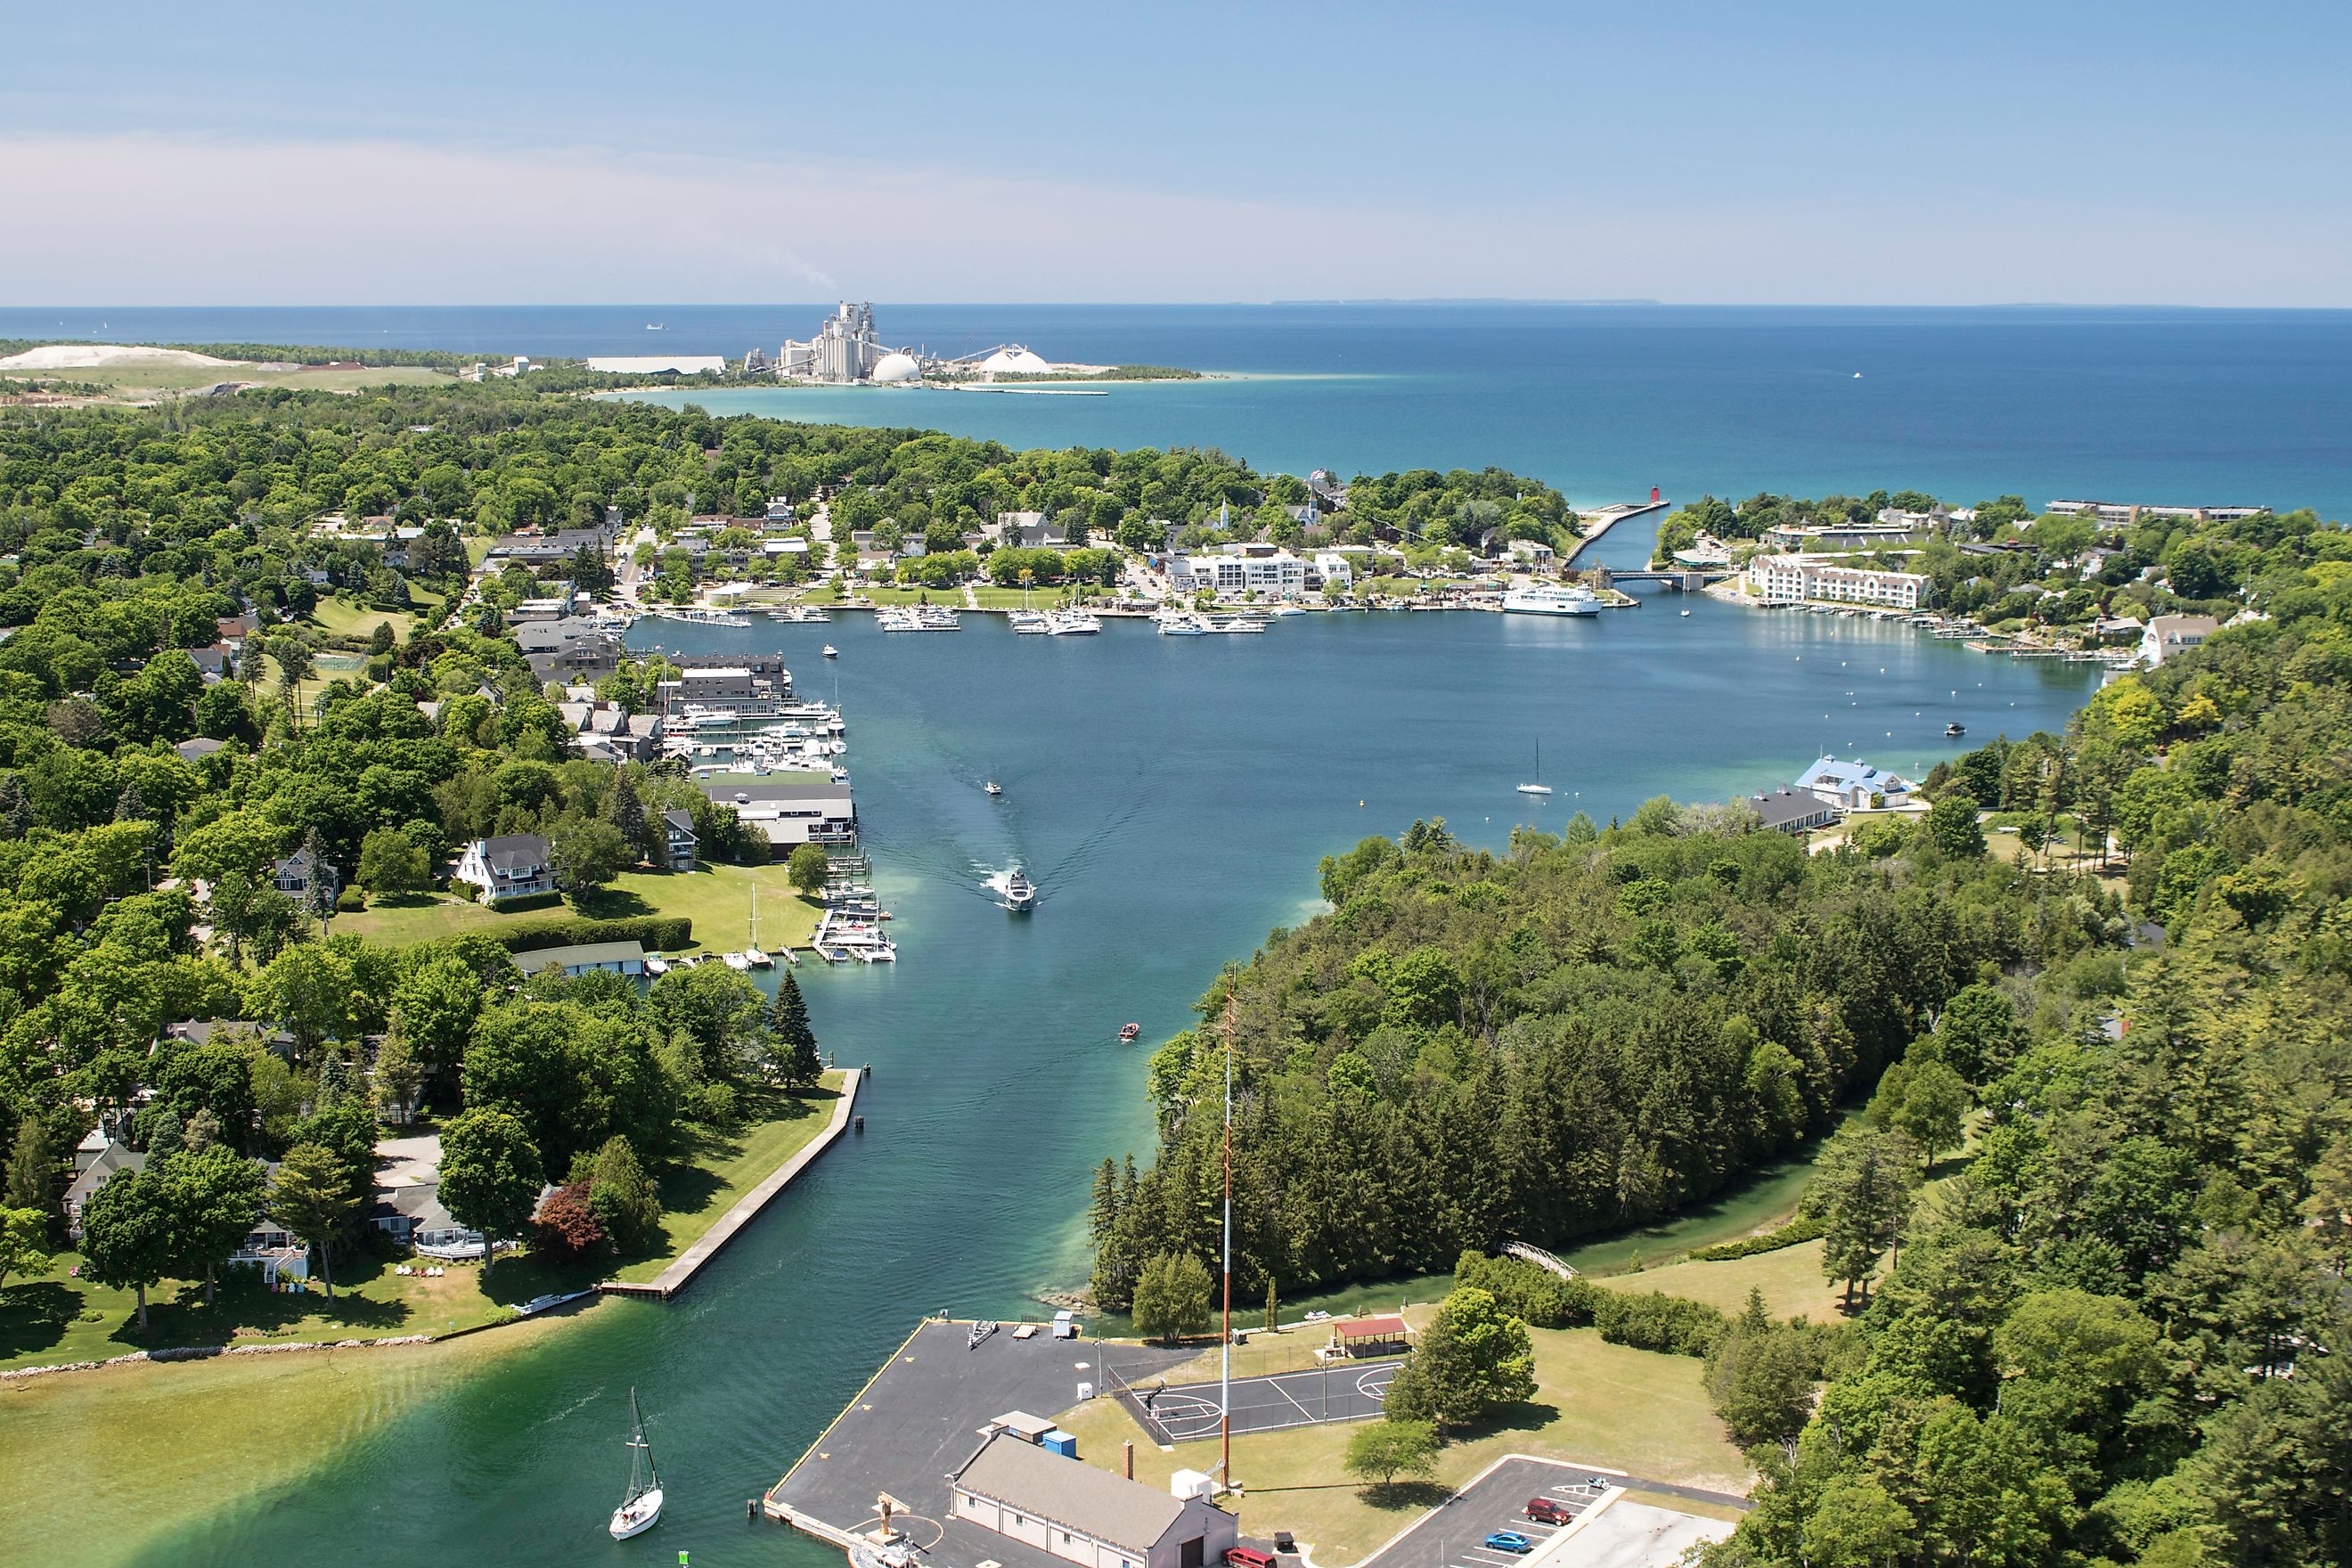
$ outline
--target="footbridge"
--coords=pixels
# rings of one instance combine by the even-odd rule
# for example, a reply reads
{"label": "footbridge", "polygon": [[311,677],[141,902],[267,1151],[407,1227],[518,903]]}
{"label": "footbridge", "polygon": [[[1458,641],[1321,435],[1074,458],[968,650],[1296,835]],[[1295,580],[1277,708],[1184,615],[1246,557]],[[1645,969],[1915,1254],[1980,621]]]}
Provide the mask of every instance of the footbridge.
{"label": "footbridge", "polygon": [[1504,1244],[1500,1249],[1504,1254],[1533,1264],[1564,1279],[1572,1279],[1578,1277],[1577,1270],[1551,1252],[1524,1242],[1514,1241]]}

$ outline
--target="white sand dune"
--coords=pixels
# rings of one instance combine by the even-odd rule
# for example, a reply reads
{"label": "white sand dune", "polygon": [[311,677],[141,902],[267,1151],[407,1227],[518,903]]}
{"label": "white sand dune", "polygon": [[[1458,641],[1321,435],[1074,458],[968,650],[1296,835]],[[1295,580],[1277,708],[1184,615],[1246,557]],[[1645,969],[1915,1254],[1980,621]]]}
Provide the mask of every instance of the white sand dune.
{"label": "white sand dune", "polygon": [[0,360],[0,370],[53,371],[124,363],[162,364],[205,367],[229,366],[242,363],[184,351],[144,346],[94,344],[56,344],[38,347]]}

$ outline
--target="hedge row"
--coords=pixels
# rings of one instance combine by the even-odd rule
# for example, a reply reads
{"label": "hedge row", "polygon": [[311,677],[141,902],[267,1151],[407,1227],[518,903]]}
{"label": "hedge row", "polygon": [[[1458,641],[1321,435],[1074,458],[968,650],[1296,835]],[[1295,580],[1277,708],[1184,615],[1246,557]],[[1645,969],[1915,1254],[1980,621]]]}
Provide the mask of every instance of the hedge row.
{"label": "hedge row", "polygon": [[686,947],[692,940],[690,917],[656,915],[608,920],[581,918],[534,921],[494,931],[492,934],[513,953],[555,947],[634,940],[651,951],[673,951]]}
{"label": "hedge row", "polygon": [[1695,1261],[1727,1261],[1780,1249],[1817,1238],[1823,1234],[1824,1225],[1819,1217],[1801,1215],[1775,1230],[1723,1244],[1696,1250],[1689,1254],[1689,1259]]}
{"label": "hedge row", "polygon": [[1516,1258],[1465,1252],[1456,1264],[1456,1286],[1488,1289],[1506,1309],[1532,1326],[1550,1328],[1593,1326],[1610,1343],[1704,1358],[1728,1326],[1728,1320],[1716,1309],[1704,1303],[1655,1291],[1637,1295],[1611,1289],[1585,1279],[1562,1279],[1542,1268]]}

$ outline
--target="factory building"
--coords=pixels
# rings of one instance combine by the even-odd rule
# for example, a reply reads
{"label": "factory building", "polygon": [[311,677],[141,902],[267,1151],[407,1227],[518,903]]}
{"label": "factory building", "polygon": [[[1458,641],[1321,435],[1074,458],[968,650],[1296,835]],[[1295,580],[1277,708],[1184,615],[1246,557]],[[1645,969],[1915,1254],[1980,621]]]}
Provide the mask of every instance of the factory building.
{"label": "factory building", "polygon": [[777,368],[782,376],[834,384],[846,384],[867,381],[885,358],[870,303],[842,301],[811,341],[785,341],[780,351]]}

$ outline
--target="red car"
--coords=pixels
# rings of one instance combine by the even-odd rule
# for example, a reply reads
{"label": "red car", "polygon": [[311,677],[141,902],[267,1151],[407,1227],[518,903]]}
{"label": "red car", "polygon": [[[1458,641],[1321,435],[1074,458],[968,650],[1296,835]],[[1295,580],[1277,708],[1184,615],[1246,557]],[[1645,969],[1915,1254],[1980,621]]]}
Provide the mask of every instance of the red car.
{"label": "red car", "polygon": [[1225,1551],[1223,1561],[1228,1568],[1275,1568],[1275,1558],[1270,1554],[1255,1548],[1236,1545]]}
{"label": "red car", "polygon": [[1549,1498],[1538,1497],[1528,1500],[1525,1507],[1525,1515],[1529,1521],[1554,1525],[1566,1525],[1573,1520],[1575,1514],[1566,1504]]}

